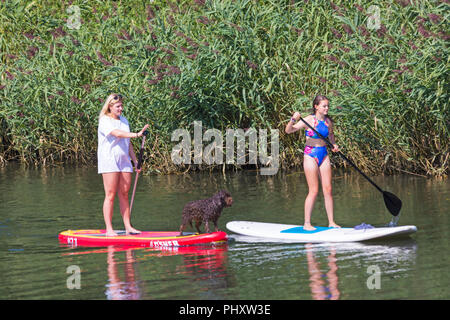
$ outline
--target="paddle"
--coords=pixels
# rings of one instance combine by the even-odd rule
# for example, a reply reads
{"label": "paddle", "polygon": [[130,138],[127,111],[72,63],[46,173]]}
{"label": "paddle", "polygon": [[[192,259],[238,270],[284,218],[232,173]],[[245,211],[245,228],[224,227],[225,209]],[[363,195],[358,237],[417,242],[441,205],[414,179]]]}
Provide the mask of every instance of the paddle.
{"label": "paddle", "polygon": [[[141,167],[143,155],[143,151],[144,145],[148,131],[144,131],[143,133],[143,137],[140,150],[138,161],[138,163],[136,167],[136,169],[140,169]],[[134,186],[131,200],[130,207],[130,215],[131,215],[134,199],[137,183],[139,175],[139,172],[136,172],[136,174]]]}
{"label": "paddle", "polygon": [[[376,184],[365,174],[349,159],[338,150],[338,154],[351,165],[365,178],[379,191],[383,194],[384,201],[386,206],[389,211],[393,216],[397,216],[401,209],[402,205],[402,201],[398,197],[391,193],[383,190]],[[309,124],[302,118],[300,116],[300,120],[304,123],[311,129],[323,140],[332,148],[334,148],[329,139],[323,136],[318,132]]]}

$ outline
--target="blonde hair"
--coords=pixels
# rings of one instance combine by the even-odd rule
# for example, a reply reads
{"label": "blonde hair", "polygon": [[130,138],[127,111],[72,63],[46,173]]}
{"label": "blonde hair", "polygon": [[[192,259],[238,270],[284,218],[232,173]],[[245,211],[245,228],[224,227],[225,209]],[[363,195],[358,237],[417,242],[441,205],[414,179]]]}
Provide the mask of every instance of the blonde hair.
{"label": "blonde hair", "polygon": [[[110,110],[109,108],[111,104],[111,102],[114,98],[115,97],[120,95],[113,93],[109,95],[104,104],[100,112],[99,117],[100,118],[105,115],[109,115],[111,111]],[[120,98],[119,101],[122,101],[122,98]]]}

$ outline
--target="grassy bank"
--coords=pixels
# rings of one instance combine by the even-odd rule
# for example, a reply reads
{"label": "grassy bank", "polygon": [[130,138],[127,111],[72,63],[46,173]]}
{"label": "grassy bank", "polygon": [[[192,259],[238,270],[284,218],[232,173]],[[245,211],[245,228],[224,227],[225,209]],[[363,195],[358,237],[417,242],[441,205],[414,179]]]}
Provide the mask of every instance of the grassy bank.
{"label": "grassy bank", "polygon": [[154,171],[163,173],[190,170],[197,166],[174,166],[170,154],[174,144],[169,138],[176,128],[192,129],[194,120],[202,121],[204,128],[215,128],[224,132],[228,128],[271,128],[280,130],[280,162],[283,167],[301,165],[304,139],[284,134],[284,126],[295,109],[307,115],[313,97],[319,92],[330,97],[338,144],[364,171],[389,173],[408,172],[437,176],[447,176],[449,159],[448,56],[449,33],[448,26],[449,5],[448,1],[347,1],[201,1],[67,1],[5,1],[0,3],[1,64],[0,95],[0,162],[19,161],[32,164],[76,163],[96,164],[98,113],[108,93],[118,92],[125,96],[126,115],[134,131],[146,122],[152,123],[151,140],[146,149],[146,164]]}

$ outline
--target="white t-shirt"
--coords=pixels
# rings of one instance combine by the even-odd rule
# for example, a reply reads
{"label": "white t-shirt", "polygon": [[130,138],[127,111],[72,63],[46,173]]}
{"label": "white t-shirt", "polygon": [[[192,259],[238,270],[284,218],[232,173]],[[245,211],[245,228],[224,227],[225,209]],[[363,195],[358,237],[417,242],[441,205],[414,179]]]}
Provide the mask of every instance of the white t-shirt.
{"label": "white t-shirt", "polygon": [[130,133],[129,124],[126,118],[121,115],[119,120],[106,115],[101,117],[100,116],[98,128],[98,173],[119,172],[133,172],[133,167],[131,163],[131,159],[129,153],[130,138],[119,138],[110,134],[114,129],[119,129]]}

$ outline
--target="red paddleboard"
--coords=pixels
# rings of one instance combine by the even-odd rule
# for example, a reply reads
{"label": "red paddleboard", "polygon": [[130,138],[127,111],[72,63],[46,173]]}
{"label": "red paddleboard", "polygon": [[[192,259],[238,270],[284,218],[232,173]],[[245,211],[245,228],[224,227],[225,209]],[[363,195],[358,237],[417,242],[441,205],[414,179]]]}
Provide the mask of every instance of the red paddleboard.
{"label": "red paddleboard", "polygon": [[228,237],[226,233],[222,231],[210,233],[198,234],[186,234],[180,237],[178,231],[144,231],[139,234],[126,235],[124,231],[115,232],[120,235],[112,237],[105,236],[106,230],[67,230],[60,233],[58,237],[60,242],[74,246],[111,246],[109,245],[126,246],[155,247],[169,247],[186,246],[204,244],[208,244],[226,241]]}

